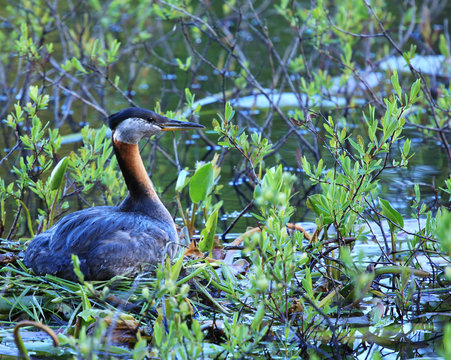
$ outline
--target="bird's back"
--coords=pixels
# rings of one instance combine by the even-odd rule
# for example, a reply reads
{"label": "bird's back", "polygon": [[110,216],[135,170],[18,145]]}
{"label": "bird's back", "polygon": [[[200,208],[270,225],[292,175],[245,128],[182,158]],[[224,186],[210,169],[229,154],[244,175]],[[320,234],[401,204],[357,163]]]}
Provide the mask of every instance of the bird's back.
{"label": "bird's back", "polygon": [[134,275],[149,266],[155,265],[162,260],[165,254],[173,257],[178,240],[173,221],[157,219],[141,212],[129,211],[124,211],[117,207],[101,206],[78,211],[68,215],[47,231],[36,236],[29,245],[25,253],[24,260],[25,265],[32,268],[38,275],[50,274],[76,281],[71,258],[72,253],[80,258],[80,267],[87,280],[101,280],[108,279],[117,275]]}

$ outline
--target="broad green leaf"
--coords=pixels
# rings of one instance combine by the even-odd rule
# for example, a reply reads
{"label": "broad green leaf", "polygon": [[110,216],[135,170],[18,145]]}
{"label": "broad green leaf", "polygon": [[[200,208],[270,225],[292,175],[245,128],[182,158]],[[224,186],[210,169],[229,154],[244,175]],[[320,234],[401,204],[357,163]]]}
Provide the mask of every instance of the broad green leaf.
{"label": "broad green leaf", "polygon": [[324,123],[323,126],[326,131],[333,136],[334,136],[334,132],[333,128],[332,128],[326,123]]}
{"label": "broad green leaf", "polygon": [[406,139],[406,140],[403,145],[403,154],[407,157],[410,151],[410,143],[411,145],[410,139]]}
{"label": "broad green leaf", "polygon": [[78,313],[78,315],[77,316],[82,318],[85,322],[88,322],[92,321],[97,317],[103,312],[103,310],[97,309],[88,308]]}
{"label": "broad green leaf", "polygon": [[[395,224],[402,228],[404,224],[403,218],[400,213],[393,208],[389,202],[381,198],[379,198],[379,200],[382,210],[383,215],[385,216],[391,221]],[[393,231],[395,230],[395,226],[391,223],[389,221],[389,225],[392,232]]]}
{"label": "broad green leaf", "polygon": [[312,175],[313,177],[313,173],[311,172],[311,168],[310,164],[305,156],[303,156],[302,159],[302,167],[307,175],[311,177]]}
{"label": "broad green leaf", "polygon": [[199,243],[199,249],[203,252],[211,252],[213,248],[214,244],[214,239],[216,231],[217,225],[218,214],[218,210],[215,210],[209,217],[206,223],[205,228],[201,233],[201,240]]}
{"label": "broad green leaf", "polygon": [[354,140],[350,138],[348,139],[350,143],[357,151],[360,156],[362,156],[364,152],[364,150],[361,145],[354,141]]}
{"label": "broad green leaf", "polygon": [[53,170],[49,179],[49,186],[50,190],[56,190],[60,188],[63,182],[67,167],[69,159],[68,157],[64,157],[64,158],[59,161],[59,162]]}
{"label": "broad green leaf", "polygon": [[229,102],[227,102],[225,108],[225,118],[226,122],[229,122],[233,117],[235,113],[235,112]]}
{"label": "broad green leaf", "polygon": [[345,156],[344,157],[342,163],[342,168],[346,175],[350,176],[351,172],[351,162],[349,157]]}
{"label": "broad green leaf", "polygon": [[188,183],[189,179],[187,179],[187,175],[190,173],[186,170],[182,170],[179,174],[177,180],[175,188],[179,193],[186,185]]}
{"label": "broad green leaf", "polygon": [[194,203],[198,203],[206,199],[213,186],[214,178],[214,172],[213,167],[211,163],[208,163],[198,169],[192,177],[189,184],[189,194],[191,199]]}
{"label": "broad green leaf", "polygon": [[316,175],[319,179],[320,177],[322,172],[323,166],[323,159],[321,158],[318,163],[316,171]]}
{"label": "broad green leaf", "polygon": [[412,84],[409,97],[410,102],[414,103],[417,99],[417,96],[419,92],[421,87],[421,83],[420,79],[418,79]]}

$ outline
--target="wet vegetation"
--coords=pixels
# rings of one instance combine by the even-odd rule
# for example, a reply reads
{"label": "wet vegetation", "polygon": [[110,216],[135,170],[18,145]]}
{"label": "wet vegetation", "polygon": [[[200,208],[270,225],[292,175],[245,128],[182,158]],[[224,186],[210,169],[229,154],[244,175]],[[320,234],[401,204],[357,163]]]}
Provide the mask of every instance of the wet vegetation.
{"label": "wet vegetation", "polygon": [[[166,1],[94,0],[77,1],[1,0],[0,15],[0,116],[1,122],[0,173],[0,268],[1,358],[15,358],[19,348],[21,358],[132,359],[211,359],[247,358],[376,359],[430,357],[451,358],[451,179],[450,174],[451,50],[448,19],[451,9],[446,1],[437,0],[390,2],[382,0],[304,1],[206,1],[170,0]],[[74,257],[78,284],[52,276],[36,276],[22,264],[22,251],[30,240],[70,212],[93,205],[116,205],[126,196],[126,188],[113,153],[105,117],[128,106],[147,107],[174,118],[203,123],[208,129],[204,132],[159,136],[141,144],[145,165],[178,225],[183,248],[173,261],[165,261],[155,273],[144,273],[133,279],[117,277],[106,282],[85,282]]]}

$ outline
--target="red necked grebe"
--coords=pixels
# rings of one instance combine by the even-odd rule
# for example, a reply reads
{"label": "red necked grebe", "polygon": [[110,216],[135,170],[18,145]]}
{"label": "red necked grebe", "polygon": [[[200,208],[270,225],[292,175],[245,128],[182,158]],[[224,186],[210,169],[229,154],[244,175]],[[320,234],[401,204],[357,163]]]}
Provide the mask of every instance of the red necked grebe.
{"label": "red necked grebe", "polygon": [[35,237],[31,242],[25,252],[24,263],[39,275],[50,274],[72,280],[77,279],[73,271],[72,254],[77,255],[80,261],[80,268],[87,280],[106,280],[118,275],[135,275],[148,265],[154,265],[161,261],[166,254],[172,257],[176,250],[178,239],[174,222],[170,214],[157,195],[145,169],[138,148],[138,142],[144,137],[149,137],[162,131],[193,129],[205,128],[196,123],[173,120],[141,108],[128,108],[109,117],[109,125],[112,131],[112,140],[115,153],[129,192],[128,196],[118,207],[104,206],[89,208],[67,215],[51,228]]}

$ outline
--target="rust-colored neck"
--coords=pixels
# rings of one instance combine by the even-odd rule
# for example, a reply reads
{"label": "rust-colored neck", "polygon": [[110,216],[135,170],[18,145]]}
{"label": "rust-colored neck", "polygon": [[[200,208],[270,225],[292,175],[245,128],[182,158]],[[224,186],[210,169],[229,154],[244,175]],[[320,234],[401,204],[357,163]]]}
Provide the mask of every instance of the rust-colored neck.
{"label": "rust-colored neck", "polygon": [[129,144],[113,139],[113,145],[118,162],[126,183],[131,198],[137,200],[143,200],[143,197],[159,201],[159,199],[151,183],[142,161],[139,150],[138,144]]}

